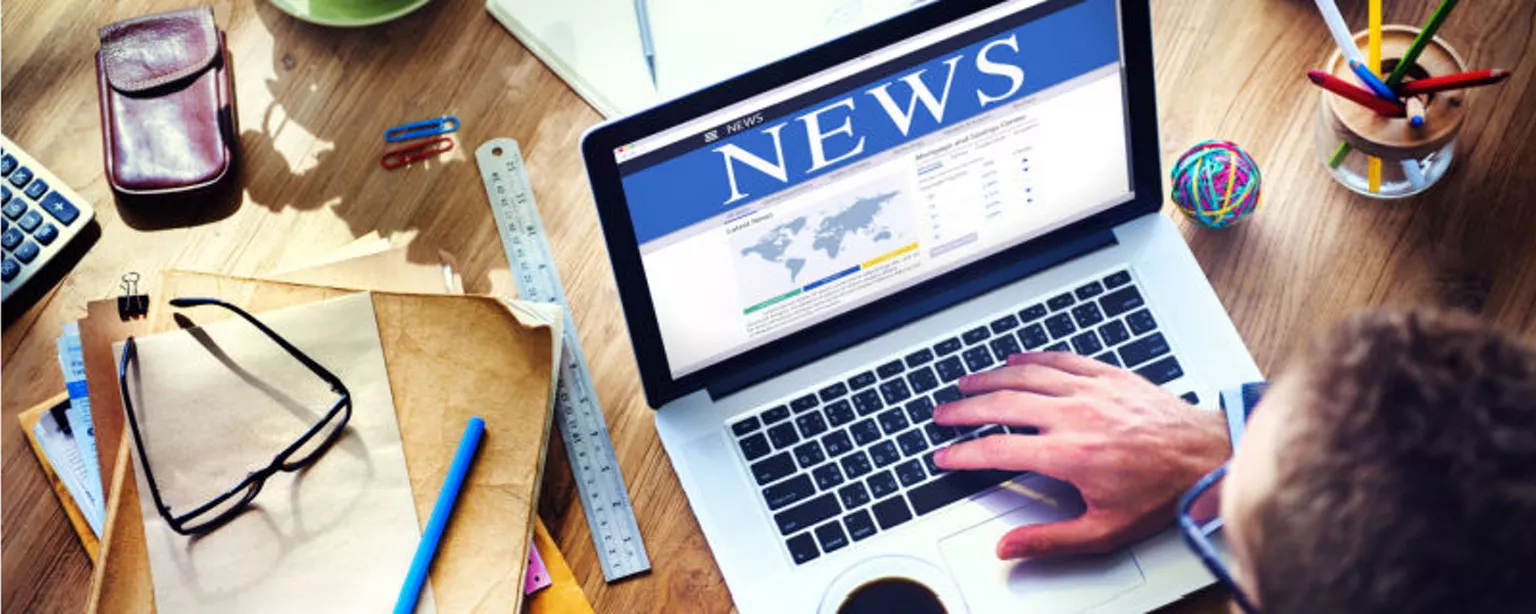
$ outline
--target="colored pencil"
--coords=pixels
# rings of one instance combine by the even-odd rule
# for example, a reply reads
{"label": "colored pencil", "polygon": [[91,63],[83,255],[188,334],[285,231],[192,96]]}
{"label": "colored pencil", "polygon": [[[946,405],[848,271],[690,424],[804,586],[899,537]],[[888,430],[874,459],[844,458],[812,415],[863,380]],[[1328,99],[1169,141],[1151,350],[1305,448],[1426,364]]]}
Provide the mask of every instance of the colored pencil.
{"label": "colored pencil", "polygon": [[[1352,63],[1351,68],[1369,82],[1373,90],[1379,95],[1384,92],[1388,98],[1396,99],[1391,88],[1379,82],[1376,75],[1382,68],[1382,0],[1368,0],[1368,64],[1363,71],[1358,63]],[[1368,160],[1368,189],[1372,194],[1380,191],[1382,175],[1382,159],[1372,156]]]}
{"label": "colored pencil", "polygon": [[[1357,45],[1334,0],[1314,0],[1330,32],[1346,61],[1364,61]],[[1338,168],[1347,156],[1351,148],[1347,142],[1342,142],[1328,161],[1329,168]]]}
{"label": "colored pencil", "polygon": [[410,614],[415,611],[420,592],[424,585],[438,546],[474,458],[485,428],[485,423],[482,418],[475,416],[469,419],[441,488],[393,611],[397,614]]}
{"label": "colored pencil", "polygon": [[[1417,59],[1457,4],[1459,0],[1445,0],[1437,8],[1384,83],[1390,88],[1394,88],[1401,84],[1410,66],[1414,65]],[[1353,46],[1353,39],[1347,36],[1347,26],[1342,25],[1342,18],[1332,0],[1315,0],[1318,6],[1346,57],[1350,57],[1350,52]],[[1329,168],[1338,168],[1343,162],[1352,148],[1347,142],[1342,141],[1328,162]],[[1341,38],[1340,31],[1346,33]],[[1336,27],[1335,20],[1339,23]]]}
{"label": "colored pencil", "polygon": [[1349,66],[1363,84],[1367,86],[1373,94],[1385,100],[1396,100],[1397,97],[1366,65],[1359,62],[1350,61]]}
{"label": "colored pencil", "polygon": [[1509,70],[1501,69],[1487,69],[1457,74],[1434,77],[1405,82],[1398,89],[1399,94],[1406,96],[1412,96],[1435,93],[1450,90],[1474,87],[1499,83],[1507,78],[1511,74]]}
{"label": "colored pencil", "polygon": [[1405,107],[1400,103],[1381,98],[1362,88],[1338,78],[1333,75],[1321,70],[1309,70],[1307,76],[1313,83],[1331,92],[1363,106],[1381,115],[1391,117],[1402,117],[1406,114]]}
{"label": "colored pencil", "polygon": [[1386,85],[1394,89],[1401,84],[1406,75],[1409,68],[1414,65],[1421,54],[1457,4],[1459,0],[1444,0],[1442,4],[1437,8],[1390,75],[1385,80]]}
{"label": "colored pencil", "polygon": [[[1382,60],[1382,0],[1368,0],[1368,23],[1367,34],[1368,38],[1367,49],[1367,65],[1372,76],[1380,75],[1383,69]],[[1373,86],[1372,90],[1379,93],[1384,90],[1391,96],[1392,90],[1384,86],[1379,90]]]}
{"label": "colored pencil", "polygon": [[1407,97],[1405,106],[1411,127],[1418,128],[1423,127],[1425,122],[1424,115],[1426,111],[1424,102],[1422,98],[1417,96]]}
{"label": "colored pencil", "polygon": [[1351,33],[1334,0],[1314,0],[1338,48],[1339,47],[1346,60],[1364,61]]}

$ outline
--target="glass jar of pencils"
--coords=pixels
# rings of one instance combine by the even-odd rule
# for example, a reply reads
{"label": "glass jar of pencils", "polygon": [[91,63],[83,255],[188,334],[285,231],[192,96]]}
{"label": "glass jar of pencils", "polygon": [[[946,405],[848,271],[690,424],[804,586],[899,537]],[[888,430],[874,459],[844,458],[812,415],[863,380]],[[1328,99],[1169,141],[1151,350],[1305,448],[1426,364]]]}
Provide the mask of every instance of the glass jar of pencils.
{"label": "glass jar of pencils", "polygon": [[[1340,184],[1358,193],[1375,198],[1404,198],[1428,190],[1445,176],[1453,160],[1465,112],[1465,97],[1461,89],[1403,97],[1357,100],[1331,91],[1323,82],[1328,76],[1312,74],[1308,76],[1325,88],[1321,95],[1315,130],[1319,158]],[[1429,77],[1464,73],[1465,64],[1455,50],[1439,38],[1431,38],[1413,65],[1406,69],[1402,84]],[[1377,74],[1389,77],[1414,42],[1420,29],[1407,26],[1385,26],[1382,30],[1381,54],[1382,64]],[[1335,50],[1322,71],[1349,86],[1368,91],[1341,52]],[[1363,56],[1366,52],[1367,32],[1354,35]]]}

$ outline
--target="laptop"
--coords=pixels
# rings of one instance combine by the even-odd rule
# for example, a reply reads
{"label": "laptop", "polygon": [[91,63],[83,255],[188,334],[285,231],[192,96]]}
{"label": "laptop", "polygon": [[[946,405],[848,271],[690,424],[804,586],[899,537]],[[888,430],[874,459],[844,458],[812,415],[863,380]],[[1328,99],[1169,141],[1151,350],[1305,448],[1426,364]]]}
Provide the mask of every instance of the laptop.
{"label": "laptop", "polygon": [[1159,607],[1211,582],[1172,529],[1107,555],[1000,562],[993,553],[998,538],[1013,527],[1078,516],[1085,506],[1073,487],[1040,474],[991,471],[943,472],[931,460],[936,448],[981,436],[1030,436],[1027,426],[950,429],[932,423],[932,407],[958,398],[957,377],[1002,366],[1008,355],[1030,351],[1075,352],[1132,370],[1201,407],[1215,408],[1219,390],[1262,378],[1177,228],[1159,212],[1162,200],[1148,2],[1144,0],[951,0],[932,4],[659,106],[594,128],[583,137],[583,153],[647,399],[656,410],[656,428],[737,606],[743,612],[833,612],[848,591],[877,578],[900,577],[920,583],[954,612],[1133,612]]}

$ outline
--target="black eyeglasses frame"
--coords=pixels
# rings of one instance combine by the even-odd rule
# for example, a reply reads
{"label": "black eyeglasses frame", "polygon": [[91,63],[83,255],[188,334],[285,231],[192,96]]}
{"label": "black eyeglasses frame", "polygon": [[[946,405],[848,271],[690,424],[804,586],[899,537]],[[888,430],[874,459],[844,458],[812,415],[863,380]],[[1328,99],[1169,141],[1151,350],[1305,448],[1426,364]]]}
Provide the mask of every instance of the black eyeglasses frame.
{"label": "black eyeglasses frame", "polygon": [[[125,341],[119,364],[119,390],[132,435],[145,473],[145,478],[157,510],[173,531],[181,535],[192,536],[205,534],[223,525],[243,512],[259,493],[266,480],[279,472],[294,472],[312,464],[328,450],[346,429],[352,410],[352,398],[344,383],[334,374],[249,313],[232,304],[213,298],[177,298],[169,301],[172,307],[218,306],[231,311],[254,326],[328,385],[339,397],[325,414],[294,441],[276,454],[268,465],[250,473],[236,485],[185,513],[175,515],[162,497],[148,457],[127,382],[129,363],[138,361],[135,339],[131,335]],[[291,458],[339,416],[339,423],[313,451],[298,459]],[[205,519],[198,517],[223,505],[236,496],[243,496],[236,504],[213,516]]]}
{"label": "black eyeglasses frame", "polygon": [[1223,481],[1228,469],[1228,464],[1223,464],[1197,482],[1180,500],[1177,519],[1181,532],[1186,543],[1210,572],[1230,593],[1234,601],[1245,614],[1260,614],[1259,610],[1236,582],[1200,523],[1193,516],[1193,509],[1196,501],[1208,491]]}

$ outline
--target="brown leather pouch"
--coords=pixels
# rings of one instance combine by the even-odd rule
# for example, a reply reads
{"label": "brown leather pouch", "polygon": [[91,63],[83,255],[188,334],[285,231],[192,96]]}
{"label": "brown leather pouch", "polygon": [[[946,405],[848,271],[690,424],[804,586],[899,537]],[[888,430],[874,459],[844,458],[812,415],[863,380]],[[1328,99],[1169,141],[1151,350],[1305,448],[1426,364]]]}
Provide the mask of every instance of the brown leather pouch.
{"label": "brown leather pouch", "polygon": [[211,8],[200,7],[130,19],[105,26],[99,32],[101,47],[96,56],[106,172],[110,185],[122,196],[200,194],[221,188],[233,175],[237,133],[228,60],[222,33],[216,29]]}

